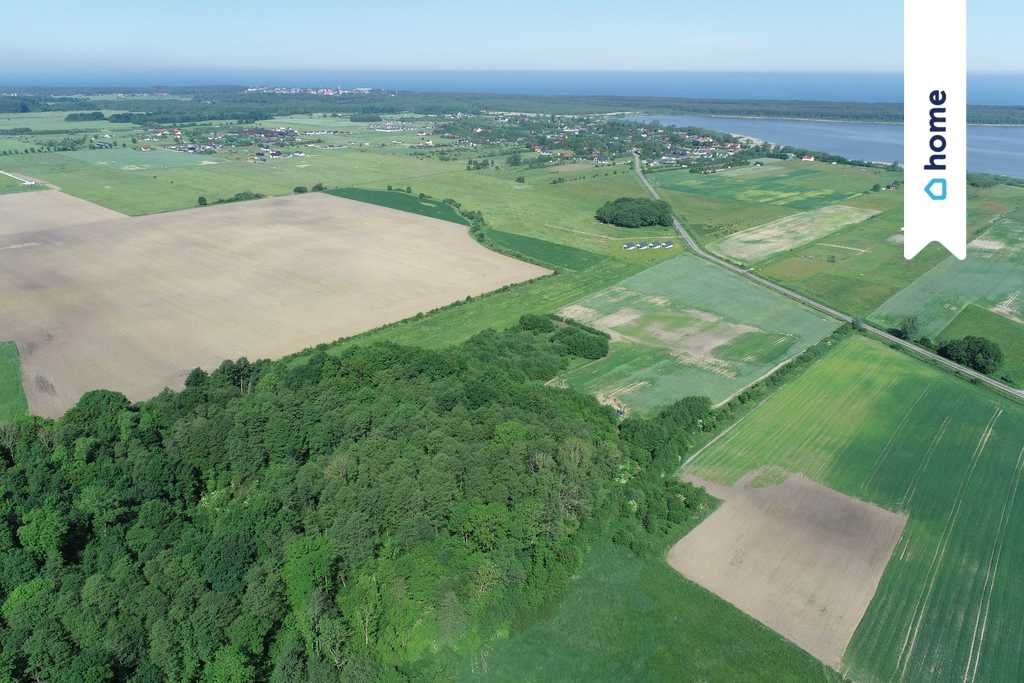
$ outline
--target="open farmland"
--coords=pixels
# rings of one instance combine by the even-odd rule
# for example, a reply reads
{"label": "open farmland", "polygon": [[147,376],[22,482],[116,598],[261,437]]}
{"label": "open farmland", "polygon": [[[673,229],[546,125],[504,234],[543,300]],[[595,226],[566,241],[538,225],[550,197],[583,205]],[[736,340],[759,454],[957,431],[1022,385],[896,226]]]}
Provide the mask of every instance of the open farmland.
{"label": "open farmland", "polygon": [[756,262],[776,253],[789,250],[825,236],[847,225],[858,223],[877,214],[874,210],[842,205],[832,205],[778,219],[760,226],[734,233],[710,246],[713,250],[726,257],[746,263]]}
{"label": "open farmland", "polygon": [[624,547],[605,541],[594,545],[562,597],[547,616],[498,640],[473,662],[475,666],[464,665],[456,679],[462,681],[496,681],[514,683],[547,683],[551,681],[597,681],[609,683],[634,680],[657,681],[840,681],[840,676],[817,660],[708,591],[682,577],[658,556],[654,559],[640,558]]}
{"label": "open farmland", "polygon": [[[755,485],[772,487],[791,474],[802,475],[832,489],[909,518],[877,589],[842,659],[842,670],[855,680],[912,680],[929,681],[1020,680],[1024,673],[1024,646],[1014,625],[1024,606],[1024,592],[1013,568],[1024,562],[1024,506],[1018,495],[1024,461],[1024,407],[973,386],[868,339],[853,336],[770,397],[700,453],[682,471],[730,487],[752,473],[765,470],[774,473]],[[760,580],[774,581],[766,566]],[[804,525],[825,523],[813,515]]]}
{"label": "open farmland", "polygon": [[830,333],[837,323],[696,257],[685,254],[651,268],[563,308],[560,313],[611,334],[612,350],[608,357],[572,369],[562,377],[568,385],[595,394],[600,400],[624,412],[648,413],[684,395],[708,395],[715,403],[725,400]]}
{"label": "open farmland", "polygon": [[[944,262],[950,255],[939,246],[932,244],[911,261],[904,260],[902,235],[903,219],[902,195],[898,192],[879,192],[860,196],[848,203],[855,206],[878,210],[879,214],[862,222],[842,228],[827,236],[791,251],[779,254],[757,264],[756,268],[759,273],[790,288],[836,307],[852,315],[867,317],[913,282]],[[1003,187],[970,190],[968,204],[968,233],[970,241],[977,238],[1003,219],[1012,216],[1019,197],[1024,200],[1024,189]]]}
{"label": "open farmland", "polygon": [[[887,300],[869,318],[883,326],[897,326],[905,318],[914,317],[918,320],[919,334],[934,339],[945,339],[970,335],[987,337],[999,343],[1007,359],[1000,371],[1017,383],[1024,380],[1024,256],[1024,209],[1018,209],[1008,217],[996,219],[984,233],[968,244],[968,259],[962,262],[949,256],[908,286]],[[1016,197],[1024,207],[1024,190]]]}
{"label": "open farmland", "polygon": [[770,159],[764,159],[762,165],[730,169],[707,175],[694,174],[685,169],[651,173],[649,179],[672,206],[678,218],[704,241],[721,240],[733,233],[769,223],[784,217],[837,204],[850,204],[850,200],[870,191],[877,184],[886,185],[900,178],[900,174],[885,169]]}
{"label": "open farmland", "polygon": [[132,216],[194,207],[200,195],[212,202],[245,191],[274,195],[289,194],[299,184],[309,187],[318,182],[341,185],[373,183],[379,186],[398,175],[413,176],[452,168],[443,164],[402,156],[347,150],[312,150],[305,156],[253,163],[243,159],[161,150],[141,151],[129,149],[111,149],[26,155],[4,159],[5,169],[44,180],[68,193]]}
{"label": "open farmland", "polygon": [[277,199],[241,203],[128,219],[96,206],[88,221],[69,225],[62,220],[87,204],[54,191],[0,197],[0,211],[15,211],[18,219],[0,230],[0,290],[14,294],[0,301],[0,328],[19,345],[25,388],[33,414],[59,415],[89,389],[110,388],[140,400],[168,387],[180,387],[190,368],[216,366],[223,358],[280,356],[308,346],[369,329],[508,284],[537,277],[548,271],[486,250],[471,239],[463,226],[317,193]]}
{"label": "open farmland", "polygon": [[724,486],[693,477],[689,478],[723,501],[721,507],[705,522],[673,546],[667,560],[680,573],[752,615],[832,667],[839,668],[844,651],[873,596],[892,551],[902,534],[906,517],[839,493],[798,475],[772,486],[764,486],[760,479],[764,472],[755,469],[734,486]]}

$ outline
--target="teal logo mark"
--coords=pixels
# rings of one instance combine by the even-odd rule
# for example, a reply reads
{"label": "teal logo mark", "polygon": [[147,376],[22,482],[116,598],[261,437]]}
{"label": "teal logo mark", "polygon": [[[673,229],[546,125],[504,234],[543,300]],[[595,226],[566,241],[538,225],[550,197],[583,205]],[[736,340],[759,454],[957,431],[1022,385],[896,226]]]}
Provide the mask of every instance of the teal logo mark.
{"label": "teal logo mark", "polygon": [[947,200],[948,191],[946,178],[937,178],[930,181],[925,187],[925,191],[932,200],[939,201]]}

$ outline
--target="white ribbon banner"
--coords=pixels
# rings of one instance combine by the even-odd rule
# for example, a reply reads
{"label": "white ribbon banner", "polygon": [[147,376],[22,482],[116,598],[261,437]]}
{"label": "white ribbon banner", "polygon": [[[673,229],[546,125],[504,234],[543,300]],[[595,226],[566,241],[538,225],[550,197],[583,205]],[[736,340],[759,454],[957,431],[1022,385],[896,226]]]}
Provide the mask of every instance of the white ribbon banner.
{"label": "white ribbon banner", "polygon": [[904,0],[905,37],[904,52],[904,256],[910,260],[932,241],[938,242],[959,259],[966,259],[966,174],[967,170],[966,69],[966,0]]}

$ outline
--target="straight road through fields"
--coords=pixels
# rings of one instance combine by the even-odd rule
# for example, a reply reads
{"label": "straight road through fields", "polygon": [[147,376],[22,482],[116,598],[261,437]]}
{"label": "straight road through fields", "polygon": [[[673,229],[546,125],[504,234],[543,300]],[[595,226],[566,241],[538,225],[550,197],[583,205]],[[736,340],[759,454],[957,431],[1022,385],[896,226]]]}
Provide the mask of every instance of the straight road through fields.
{"label": "straight road through fields", "polygon": [[[1006,395],[1019,400],[1024,399],[1024,392],[998,380],[956,363],[912,342],[900,338],[864,321],[859,321],[853,317],[825,304],[763,278],[744,267],[735,264],[703,249],[673,214],[673,224],[676,231],[687,246],[694,254],[719,266],[742,276],[760,285],[827,315],[849,323],[855,323],[866,332],[885,341],[899,346],[922,358],[929,360],[963,377],[980,382]],[[662,198],[644,174],[639,156],[634,153],[634,169],[640,180],[651,196],[657,200]]]}

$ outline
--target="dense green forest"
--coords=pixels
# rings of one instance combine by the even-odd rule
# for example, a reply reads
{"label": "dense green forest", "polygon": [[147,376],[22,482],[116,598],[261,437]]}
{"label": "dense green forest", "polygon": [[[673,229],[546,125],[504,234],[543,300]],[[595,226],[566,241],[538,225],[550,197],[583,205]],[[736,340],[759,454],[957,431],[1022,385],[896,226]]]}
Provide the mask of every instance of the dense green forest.
{"label": "dense green forest", "polygon": [[609,347],[603,334],[545,316],[528,316],[506,332],[485,331],[454,349],[432,351],[381,344],[348,348],[338,358],[316,353],[302,361],[225,361],[215,372],[192,371],[184,388],[135,405],[113,391],[90,392],[59,421],[30,418],[0,428],[0,680],[65,681],[441,680],[451,677],[457,663],[532,616],[561,592],[595,534],[642,554],[654,538],[711,508],[707,495],[670,477],[697,432],[713,428],[716,417],[705,398],[686,398],[650,420],[625,420],[589,396],[544,385],[577,356],[601,356]]}
{"label": "dense green forest", "polygon": [[[461,112],[505,111],[572,114],[635,111],[656,114],[693,114],[897,122],[902,121],[902,105],[897,103],[868,103],[786,100],[731,100],[659,97],[591,96],[543,96],[455,93],[428,93],[381,91],[328,97],[310,94],[248,93],[240,86],[149,88],[119,88],[118,92],[135,95],[130,101],[110,96],[110,88],[34,88],[16,96],[0,96],[0,112],[71,111],[91,108],[123,110],[128,104],[134,113],[130,115],[113,114],[111,121],[134,121],[138,123],[177,123],[224,119],[256,120],[276,115],[324,112],[367,114],[391,114],[403,112],[438,114]],[[987,124],[1024,124],[1024,106],[973,105],[968,108],[968,122]],[[176,98],[156,97],[156,92],[171,93]]]}

